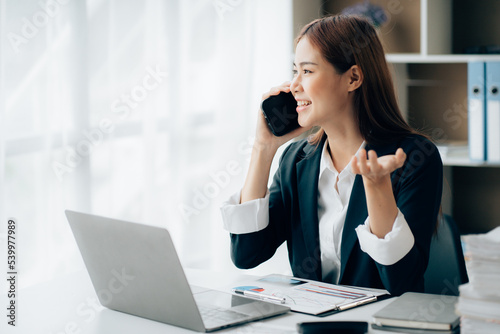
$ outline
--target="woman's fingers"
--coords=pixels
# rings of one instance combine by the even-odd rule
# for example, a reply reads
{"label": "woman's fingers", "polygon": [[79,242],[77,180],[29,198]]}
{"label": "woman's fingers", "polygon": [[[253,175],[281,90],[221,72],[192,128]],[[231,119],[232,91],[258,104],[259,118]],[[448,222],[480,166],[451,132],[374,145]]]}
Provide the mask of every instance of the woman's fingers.
{"label": "woman's fingers", "polygon": [[278,95],[282,92],[286,92],[286,93],[290,92],[290,88],[291,82],[287,81],[288,82],[285,82],[281,85],[280,86],[272,87],[269,92],[267,92],[262,95],[262,100],[264,100],[274,95]]}
{"label": "woman's fingers", "polygon": [[366,150],[365,149],[361,149],[359,153],[358,164],[361,174],[368,174],[370,171],[370,169],[368,165],[367,158]]}
{"label": "woman's fingers", "polygon": [[370,171],[375,174],[379,173],[382,168],[379,164],[378,162],[378,158],[376,153],[374,150],[370,150],[368,153],[369,165]]}
{"label": "woman's fingers", "polygon": [[361,174],[360,170],[358,166],[358,160],[356,156],[354,155],[351,160],[351,169],[354,174]]}
{"label": "woman's fingers", "polygon": [[398,148],[395,155],[396,156],[397,166],[396,168],[398,168],[402,167],[406,159],[406,154],[403,150],[402,148]]}
{"label": "woman's fingers", "polygon": [[359,154],[351,159],[351,168],[353,173],[373,177],[378,177],[386,175],[403,166],[406,159],[406,154],[400,147],[394,155],[383,156],[379,158],[374,150],[370,150],[367,154],[365,149],[360,150]]}

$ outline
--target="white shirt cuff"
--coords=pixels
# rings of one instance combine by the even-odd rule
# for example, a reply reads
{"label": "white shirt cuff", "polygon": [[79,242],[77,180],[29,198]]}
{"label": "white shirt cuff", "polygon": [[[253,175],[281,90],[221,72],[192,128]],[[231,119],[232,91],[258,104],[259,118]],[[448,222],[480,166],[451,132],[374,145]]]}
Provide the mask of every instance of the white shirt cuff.
{"label": "white shirt cuff", "polygon": [[390,265],[394,264],[404,257],[411,249],[415,242],[414,237],[401,211],[398,208],[398,214],[394,222],[392,230],[382,239],[371,233],[369,222],[369,217],[366,219],[364,224],[360,225],[355,229],[357,234],[361,249],[377,262],[383,265]]}
{"label": "white shirt cuff", "polygon": [[224,229],[233,234],[242,234],[256,232],[261,230],[268,226],[269,222],[269,190],[266,195],[265,198],[257,199],[240,204],[241,190],[231,196],[227,201],[223,203],[220,209],[222,214]]}

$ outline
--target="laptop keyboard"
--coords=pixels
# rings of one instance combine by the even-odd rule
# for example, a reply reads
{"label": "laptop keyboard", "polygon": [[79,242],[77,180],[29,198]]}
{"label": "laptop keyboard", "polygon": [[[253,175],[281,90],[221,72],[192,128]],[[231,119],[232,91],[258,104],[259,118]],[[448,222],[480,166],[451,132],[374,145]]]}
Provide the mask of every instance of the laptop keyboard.
{"label": "laptop keyboard", "polygon": [[250,317],[246,314],[226,309],[211,306],[207,305],[198,305],[199,309],[201,315],[203,320],[212,323],[224,323],[235,322],[249,318]]}

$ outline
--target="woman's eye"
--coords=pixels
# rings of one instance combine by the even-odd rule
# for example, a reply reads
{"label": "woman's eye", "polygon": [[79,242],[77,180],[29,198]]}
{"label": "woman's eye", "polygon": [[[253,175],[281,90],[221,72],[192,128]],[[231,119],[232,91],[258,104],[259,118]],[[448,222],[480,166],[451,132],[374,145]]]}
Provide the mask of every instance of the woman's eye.
{"label": "woman's eye", "polygon": [[[303,74],[308,74],[313,73],[312,71],[305,69],[303,70],[302,71]],[[298,72],[295,68],[292,72],[294,76],[298,75]]]}

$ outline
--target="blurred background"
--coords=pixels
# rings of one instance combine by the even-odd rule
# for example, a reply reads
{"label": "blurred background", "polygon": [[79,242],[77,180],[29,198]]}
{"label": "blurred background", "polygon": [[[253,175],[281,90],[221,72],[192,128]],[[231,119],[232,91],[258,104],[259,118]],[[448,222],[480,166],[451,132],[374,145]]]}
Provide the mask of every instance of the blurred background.
{"label": "blurred background", "polygon": [[[65,208],[169,228],[182,261],[186,267],[236,271],[229,258],[229,234],[223,230],[219,206],[242,186],[247,168],[262,93],[292,77],[293,47],[292,2],[287,0],[264,1],[208,0],[171,1],[155,0],[135,1],[131,0],[0,0],[0,189],[0,238],[4,255],[8,218],[15,218],[18,226],[17,253],[20,288],[85,268],[64,214]],[[256,269],[287,273],[289,266],[285,255]]]}

